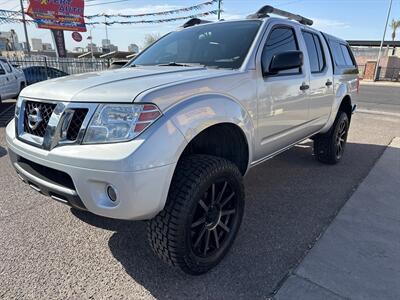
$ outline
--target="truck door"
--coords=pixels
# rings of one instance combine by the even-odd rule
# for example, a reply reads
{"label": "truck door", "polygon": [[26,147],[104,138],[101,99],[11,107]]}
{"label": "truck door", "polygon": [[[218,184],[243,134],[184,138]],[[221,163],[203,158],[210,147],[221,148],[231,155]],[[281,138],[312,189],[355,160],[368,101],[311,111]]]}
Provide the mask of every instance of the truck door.
{"label": "truck door", "polygon": [[6,81],[9,87],[9,96],[11,97],[17,95],[19,91],[19,85],[18,78],[10,64],[6,61],[2,61],[4,68],[6,72]]}
{"label": "truck door", "polygon": [[10,87],[8,83],[7,76],[8,76],[6,71],[1,61],[0,62],[0,96],[2,100],[7,99],[10,93]]}
{"label": "truck door", "polygon": [[308,120],[308,89],[309,85],[308,66],[282,71],[272,75],[262,71],[269,68],[272,58],[277,54],[293,50],[305,50],[300,48],[297,35],[301,34],[299,29],[286,24],[275,23],[271,25],[271,29],[267,34],[262,49],[260,57],[261,69],[261,74],[258,78],[258,119],[257,142],[259,147],[256,150],[256,157],[260,159],[273,153],[297,141],[303,137],[304,133],[304,128]]}
{"label": "truck door", "polygon": [[333,87],[333,70],[328,48],[320,33],[306,29],[302,29],[302,35],[307,49],[308,57],[304,59],[308,64],[311,72],[310,73],[309,108],[310,120],[313,120],[312,125],[314,131],[316,131],[324,126],[329,118],[334,98]]}

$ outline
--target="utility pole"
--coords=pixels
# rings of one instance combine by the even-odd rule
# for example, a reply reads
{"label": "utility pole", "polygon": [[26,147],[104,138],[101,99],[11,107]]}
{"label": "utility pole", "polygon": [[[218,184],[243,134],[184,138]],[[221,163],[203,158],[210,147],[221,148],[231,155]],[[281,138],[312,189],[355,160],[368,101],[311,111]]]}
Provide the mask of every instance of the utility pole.
{"label": "utility pole", "polygon": [[94,59],[93,46],[93,39],[92,32],[92,28],[90,28],[90,33],[91,41],[90,39],[91,47],[91,54],[92,60]]}
{"label": "utility pole", "polygon": [[218,0],[218,20],[220,20],[221,14],[221,8],[222,0]]}
{"label": "utility pole", "polygon": [[375,70],[374,77],[374,81],[377,81],[379,76],[378,72],[379,68],[380,61],[382,52],[383,45],[386,34],[386,32],[390,16],[392,5],[393,0],[390,0],[385,26],[383,36],[381,42],[379,51],[376,65]]}
{"label": "utility pole", "polygon": [[28,55],[30,55],[30,46],[29,42],[27,29],[25,15],[23,3],[23,0],[20,0],[20,2],[22,17],[23,21],[24,29],[26,44]]}
{"label": "utility pole", "polygon": [[105,27],[106,39],[108,42],[108,33],[107,22],[107,18],[108,17],[104,16],[105,20],[104,18],[105,22],[103,23],[105,23]]}

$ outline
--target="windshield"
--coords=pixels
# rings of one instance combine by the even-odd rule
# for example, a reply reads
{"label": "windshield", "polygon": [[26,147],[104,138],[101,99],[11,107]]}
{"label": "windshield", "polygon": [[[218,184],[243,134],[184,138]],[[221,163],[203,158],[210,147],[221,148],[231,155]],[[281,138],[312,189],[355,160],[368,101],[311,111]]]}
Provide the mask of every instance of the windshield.
{"label": "windshield", "polygon": [[245,58],[253,40],[260,26],[261,22],[257,20],[232,22],[215,23],[187,28],[180,31],[173,32],[163,37],[148,48],[131,62],[131,66],[140,65],[169,65],[174,66],[194,64],[200,64],[209,67],[227,68],[234,69],[240,68]]}

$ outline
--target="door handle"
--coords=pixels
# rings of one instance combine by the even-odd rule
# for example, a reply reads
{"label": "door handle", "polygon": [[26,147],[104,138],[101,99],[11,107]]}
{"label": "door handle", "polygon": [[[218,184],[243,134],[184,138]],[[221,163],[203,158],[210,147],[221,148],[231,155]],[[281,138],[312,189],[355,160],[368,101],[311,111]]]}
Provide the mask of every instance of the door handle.
{"label": "door handle", "polygon": [[300,90],[304,91],[308,89],[309,89],[309,85],[308,85],[304,83],[300,86]]}
{"label": "door handle", "polygon": [[330,86],[334,83],[332,81],[328,79],[326,83],[324,84],[328,87]]}

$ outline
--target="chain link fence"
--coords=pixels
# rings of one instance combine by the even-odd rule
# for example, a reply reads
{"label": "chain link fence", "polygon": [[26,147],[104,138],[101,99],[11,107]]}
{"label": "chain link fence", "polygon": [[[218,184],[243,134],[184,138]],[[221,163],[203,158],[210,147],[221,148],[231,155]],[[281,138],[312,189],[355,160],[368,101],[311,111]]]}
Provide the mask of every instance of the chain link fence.
{"label": "chain link fence", "polygon": [[110,61],[107,59],[76,58],[65,58],[41,57],[37,57],[31,56],[33,57],[23,57],[25,58],[13,57],[7,59],[15,66],[22,67],[34,66],[49,67],[55,68],[71,75],[76,74],[95,71],[99,71],[107,69],[110,65]]}
{"label": "chain link fence", "polygon": [[41,81],[73,74],[77,74],[96,71],[100,71],[108,69],[110,65],[110,59],[76,58],[60,58],[40,56],[33,56],[31,57],[12,57],[8,58],[9,62],[14,66],[23,70],[28,84],[32,84]]}

